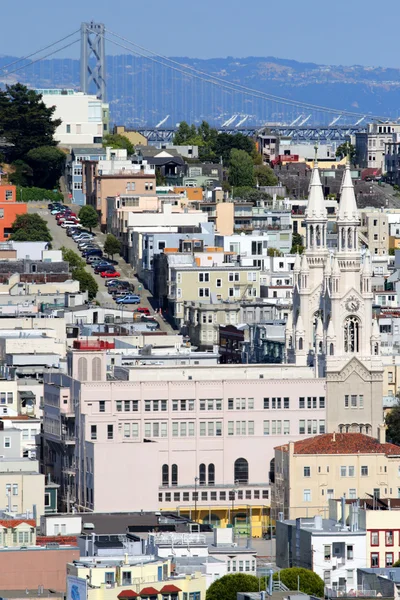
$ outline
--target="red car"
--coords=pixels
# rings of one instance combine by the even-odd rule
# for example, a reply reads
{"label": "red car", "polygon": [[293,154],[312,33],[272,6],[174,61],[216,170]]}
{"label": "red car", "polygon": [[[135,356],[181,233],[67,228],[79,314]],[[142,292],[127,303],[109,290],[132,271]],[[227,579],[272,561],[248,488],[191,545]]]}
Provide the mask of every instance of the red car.
{"label": "red car", "polygon": [[114,272],[108,271],[105,271],[101,272],[101,277],[104,278],[116,278],[121,276],[119,272],[115,271]]}
{"label": "red car", "polygon": [[135,311],[143,314],[147,316],[150,316],[150,310],[146,307],[138,307]]}

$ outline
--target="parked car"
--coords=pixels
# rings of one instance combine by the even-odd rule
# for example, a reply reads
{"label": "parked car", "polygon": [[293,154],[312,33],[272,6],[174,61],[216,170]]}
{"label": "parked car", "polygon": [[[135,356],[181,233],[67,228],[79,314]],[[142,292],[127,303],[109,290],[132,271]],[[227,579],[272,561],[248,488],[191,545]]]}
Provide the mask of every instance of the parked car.
{"label": "parked car", "polygon": [[136,312],[141,313],[145,315],[150,316],[150,310],[146,307],[137,307]]}
{"label": "parked car", "polygon": [[126,290],[133,291],[134,287],[133,285],[126,281],[122,280],[118,280],[117,282],[106,282],[106,284],[109,289],[115,287],[121,288],[125,288]]}
{"label": "parked car", "polygon": [[91,258],[99,257],[100,259],[103,255],[103,253],[101,249],[99,248],[92,248],[88,250],[83,254],[86,259]]}
{"label": "parked car", "polygon": [[104,270],[106,271],[101,272],[101,277],[104,278],[113,278],[120,277],[120,273],[119,272],[114,270],[115,271]]}
{"label": "parked car", "polygon": [[140,300],[140,296],[132,294],[127,295],[120,298],[117,298],[116,303],[119,304],[139,304],[141,299]]}
{"label": "parked car", "polygon": [[61,225],[62,228],[66,229],[72,227],[80,227],[80,224],[75,220],[65,220]]}
{"label": "parked car", "polygon": [[96,262],[98,262],[103,259],[102,258],[102,251],[99,249],[101,253],[101,254],[95,254],[91,253],[87,255],[86,259],[86,263],[91,265]]}
{"label": "parked car", "polygon": [[98,263],[94,268],[94,272],[97,274],[101,274],[101,273],[106,271],[106,270],[110,272],[114,272],[114,268],[113,266],[108,264],[109,263]]}

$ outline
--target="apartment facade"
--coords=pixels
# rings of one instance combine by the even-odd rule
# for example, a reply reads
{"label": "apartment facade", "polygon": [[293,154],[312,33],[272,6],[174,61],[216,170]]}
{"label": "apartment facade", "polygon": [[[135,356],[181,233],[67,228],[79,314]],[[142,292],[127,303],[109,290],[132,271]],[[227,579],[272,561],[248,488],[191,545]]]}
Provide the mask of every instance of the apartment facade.
{"label": "apartment facade", "polygon": [[397,141],[397,136],[400,132],[400,127],[398,123],[393,122],[391,123],[369,123],[368,128],[366,133],[356,133],[356,161],[359,167],[364,168],[380,169],[383,173],[385,166],[385,146],[390,143]]}
{"label": "apartment facade", "polygon": [[76,147],[78,148],[72,148],[70,154],[67,159],[66,166],[66,178],[72,204],[75,204],[81,206],[85,204],[85,196],[83,192],[83,169],[82,164],[86,161],[97,162],[97,161],[106,159],[106,149],[104,148]]}
{"label": "apartment facade", "polygon": [[12,232],[12,226],[17,216],[27,214],[27,204],[23,202],[17,202],[16,192],[17,194],[16,186],[6,184],[8,185],[0,185],[0,243],[8,240]]}
{"label": "apartment facade", "polygon": [[210,303],[214,300],[219,301],[234,302],[254,300],[260,297],[260,267],[254,267],[250,270],[246,267],[240,267],[232,263],[219,267],[207,266],[198,267],[194,265],[171,265],[169,269],[168,298],[169,313],[178,327],[184,325],[185,319],[185,306],[192,302],[199,302]]}
{"label": "apartment facade", "polygon": [[388,215],[382,211],[374,210],[375,211],[360,210],[361,222],[359,230],[359,235],[364,243],[366,243],[371,255],[388,255],[389,251],[389,228]]}
{"label": "apartment facade", "polygon": [[49,107],[55,107],[54,118],[61,119],[61,123],[56,130],[55,134],[55,138],[61,146],[72,147],[80,145],[85,146],[96,144],[101,145],[103,137],[109,132],[108,125],[108,104],[105,104],[94,95],[90,95],[70,89],[39,89],[35,91],[42,95],[42,101]]}
{"label": "apartment facade", "polygon": [[399,447],[384,442],[385,430],[383,425],[380,429],[381,441],[361,433],[329,433],[275,448],[275,484],[273,488],[273,507],[287,518],[308,517],[316,514],[323,515],[327,514],[330,499],[344,495],[348,498],[356,500],[370,494],[385,496],[389,495],[398,487],[396,482],[400,480],[400,456]]}
{"label": "apartment facade", "polygon": [[[71,376],[52,375],[51,382],[46,377],[44,399],[44,470],[62,487],[61,494],[71,499],[71,504],[89,511],[139,510],[144,507],[148,510],[174,510],[214,524],[249,524],[251,510],[254,535],[261,535],[267,517],[265,508],[270,502],[270,479],[273,475],[273,448],[282,440],[297,439],[326,430],[326,401],[323,380],[315,379],[313,369],[267,365],[229,365],[212,368],[198,366],[114,368],[114,381],[106,380],[106,358],[102,352],[74,352],[69,355]],[[75,415],[74,426],[75,440],[71,442],[71,478],[68,489],[58,468],[65,453],[67,440],[62,441],[50,432],[50,415],[60,410],[67,388],[74,397]],[[46,450],[47,444],[58,456],[49,456]],[[53,429],[61,430],[58,420],[54,417]],[[127,469],[130,473],[129,481],[121,475]],[[146,481],[146,486],[136,486],[135,481]],[[305,396],[299,405],[301,388]],[[138,458],[146,453],[145,463]],[[235,506],[232,515],[232,498]]]}

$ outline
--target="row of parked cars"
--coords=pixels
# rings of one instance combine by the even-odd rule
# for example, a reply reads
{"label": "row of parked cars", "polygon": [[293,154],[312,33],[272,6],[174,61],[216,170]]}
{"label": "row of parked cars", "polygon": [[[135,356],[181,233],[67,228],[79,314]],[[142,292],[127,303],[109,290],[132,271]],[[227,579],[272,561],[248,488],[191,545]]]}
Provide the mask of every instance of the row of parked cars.
{"label": "row of parked cars", "polygon": [[[96,237],[94,233],[82,228],[78,218],[69,208],[62,205],[49,205],[48,207],[55,216],[58,224],[66,230],[67,236],[71,237],[76,244],[86,262],[94,269],[94,272],[106,280],[107,291],[112,295],[117,304],[140,304],[140,296],[133,294],[134,290],[134,286],[129,282],[120,279],[120,272],[116,269],[117,261],[105,258],[102,250],[96,241]],[[137,311],[145,315],[150,315],[149,309],[142,307],[138,307]]]}

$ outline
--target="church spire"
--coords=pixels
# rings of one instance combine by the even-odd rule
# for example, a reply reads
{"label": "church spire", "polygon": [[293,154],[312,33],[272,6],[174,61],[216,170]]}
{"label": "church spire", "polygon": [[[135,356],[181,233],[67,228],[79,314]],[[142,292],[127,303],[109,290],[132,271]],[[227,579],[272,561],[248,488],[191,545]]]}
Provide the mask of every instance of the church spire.
{"label": "church spire", "polygon": [[315,156],[312,174],[311,176],[308,201],[305,213],[306,220],[313,220],[319,221],[327,219],[327,214],[322,185],[319,173],[317,157],[317,146],[315,146]]}
{"label": "church spire", "polygon": [[338,215],[338,222],[340,221],[346,223],[359,223],[359,218],[353,184],[351,176],[350,165],[349,159],[346,164],[345,170],[341,186],[341,194]]}

